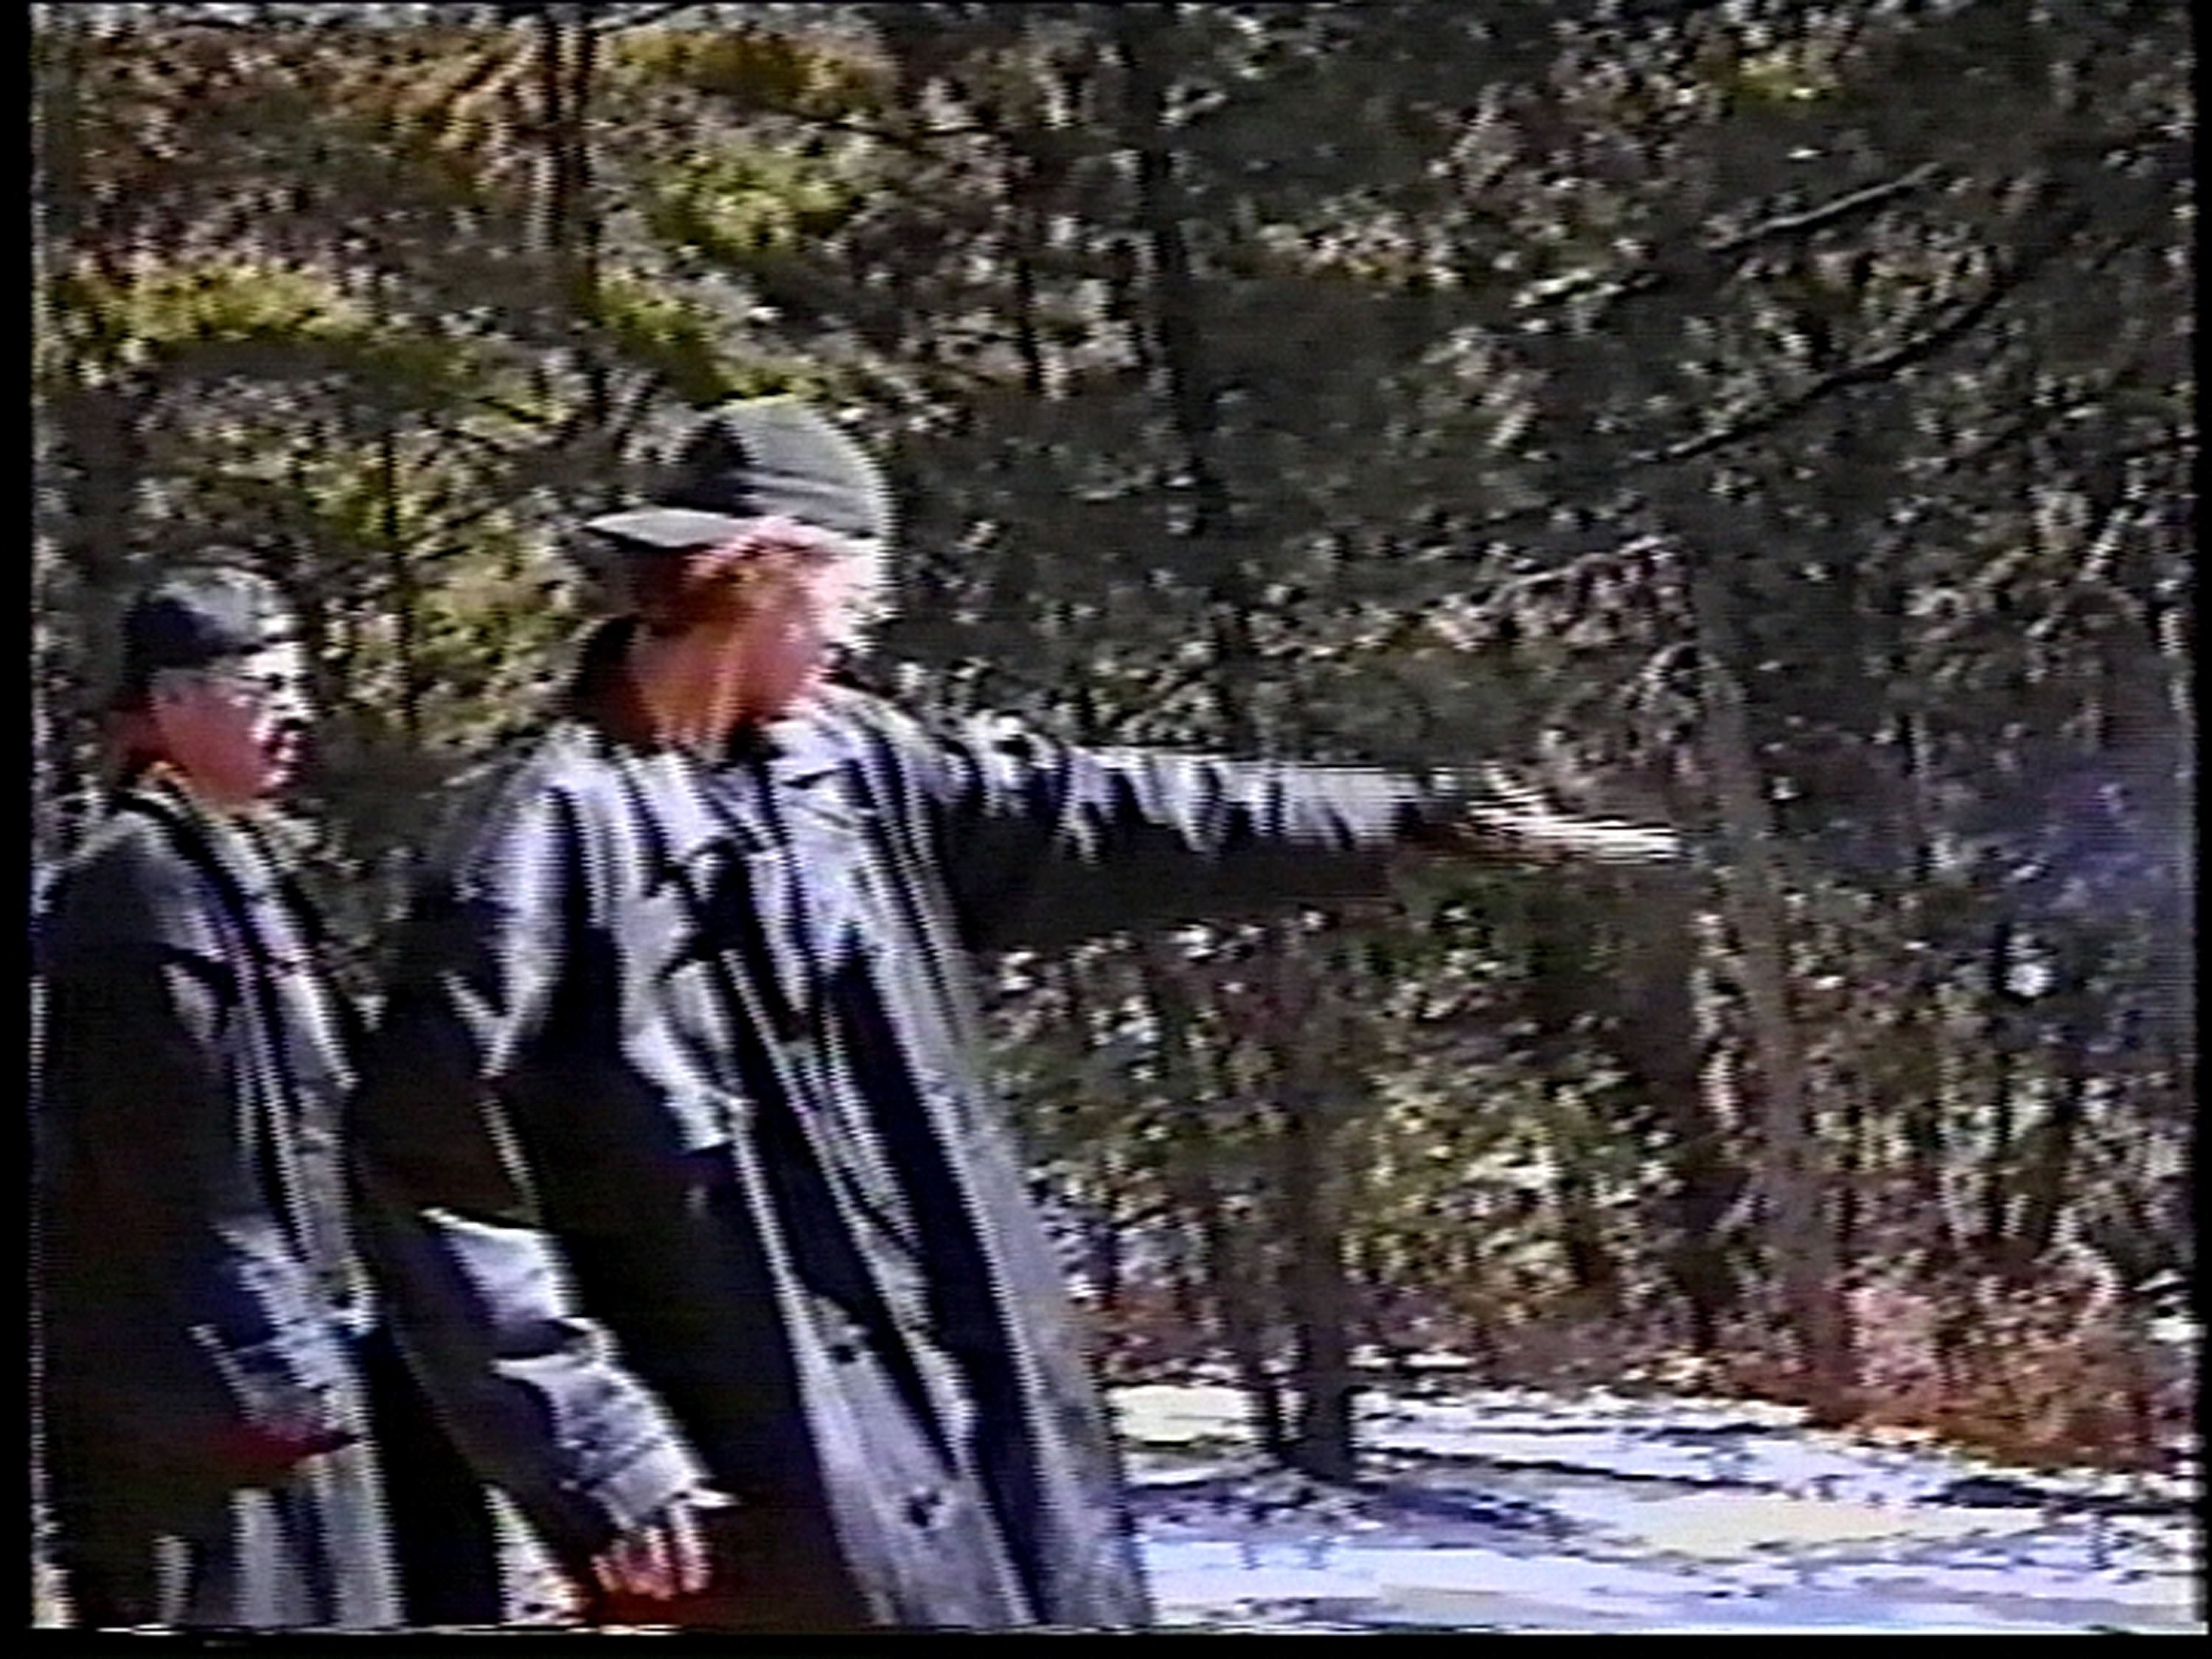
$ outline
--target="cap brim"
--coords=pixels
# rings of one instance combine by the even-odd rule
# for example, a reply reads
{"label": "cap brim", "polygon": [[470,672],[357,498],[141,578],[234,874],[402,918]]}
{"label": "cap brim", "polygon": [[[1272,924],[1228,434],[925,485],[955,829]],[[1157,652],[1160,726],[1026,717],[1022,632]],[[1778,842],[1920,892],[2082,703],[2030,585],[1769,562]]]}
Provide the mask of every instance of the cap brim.
{"label": "cap brim", "polygon": [[673,507],[646,507],[605,515],[585,522],[583,531],[607,539],[661,550],[675,550],[725,543],[758,521],[757,518],[743,518],[693,509]]}

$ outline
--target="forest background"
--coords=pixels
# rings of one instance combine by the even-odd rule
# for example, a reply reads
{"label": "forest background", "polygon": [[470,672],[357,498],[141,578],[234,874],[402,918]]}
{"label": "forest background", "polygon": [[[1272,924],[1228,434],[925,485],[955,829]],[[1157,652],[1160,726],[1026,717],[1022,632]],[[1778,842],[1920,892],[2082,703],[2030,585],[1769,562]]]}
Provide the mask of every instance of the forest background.
{"label": "forest background", "polygon": [[902,503],[899,605],[866,672],[927,716],[1002,710],[1070,737],[1422,768],[1506,762],[1575,806],[1679,824],[1697,852],[1674,874],[1426,870],[1374,913],[1192,927],[991,963],[994,1056],[1116,1376],[1231,1365],[1265,1446],[1314,1474],[1350,1472],[1362,1361],[1443,1352],[1492,1380],[1735,1389],[1808,1404],[1819,1421],[1914,1425],[2023,1459],[2154,1465],[2194,1403],[2155,1364],[2151,1324],[2194,1284],[2193,28],[2171,0],[1577,0],[1357,5],[46,5],[33,9],[33,866],[51,869],[97,808],[104,637],[133,585],[216,542],[269,569],[303,605],[326,724],[291,826],[358,984],[452,791],[538,718],[583,609],[560,550],[564,526],[632,494],[691,410],[780,389],[823,399],[890,461]]}

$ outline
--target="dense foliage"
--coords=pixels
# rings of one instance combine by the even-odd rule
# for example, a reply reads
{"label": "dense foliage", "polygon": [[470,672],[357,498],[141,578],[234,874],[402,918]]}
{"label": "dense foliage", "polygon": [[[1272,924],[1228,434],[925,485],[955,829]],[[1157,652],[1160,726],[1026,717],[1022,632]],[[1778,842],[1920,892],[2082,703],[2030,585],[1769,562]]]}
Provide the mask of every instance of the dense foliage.
{"label": "dense foliage", "polygon": [[100,629],[129,584],[212,539],[259,559],[304,602],[330,724],[300,832],[365,975],[403,867],[456,777],[531,720],[578,610],[560,526],[625,490],[692,407],[779,387],[824,398],[893,461],[904,508],[901,602],[868,673],[927,711],[1001,708],[1071,734],[1419,767],[1511,761],[1572,802],[1679,823],[1700,850],[1679,878],[1419,869],[1390,914],[1209,926],[997,964],[997,1053],[1047,1185],[1082,1222],[1085,1275],[1118,1364],[1217,1343],[1235,1360],[1271,1443],[1319,1473],[1347,1468],[1353,1345],[1443,1342],[1501,1373],[1638,1366],[1795,1393],[1827,1414],[1930,1417],[2021,1451],[2141,1457],[2159,1440],[2145,1322],[2194,1268],[2188,1194],[2193,1103],[2193,40],[2185,8],[2114,0],[1573,0],[1446,5],[49,5],[33,30],[36,854],[65,849],[97,784]]}

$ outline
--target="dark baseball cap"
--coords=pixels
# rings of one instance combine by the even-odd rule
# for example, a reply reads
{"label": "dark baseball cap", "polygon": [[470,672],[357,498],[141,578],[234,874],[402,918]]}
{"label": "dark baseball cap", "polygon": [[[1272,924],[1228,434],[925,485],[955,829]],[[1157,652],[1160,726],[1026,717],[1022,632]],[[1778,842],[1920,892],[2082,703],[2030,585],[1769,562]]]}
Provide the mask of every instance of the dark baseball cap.
{"label": "dark baseball cap", "polygon": [[666,481],[647,506],[591,519],[582,528],[592,535],[643,550],[672,551],[724,542],[763,518],[787,517],[856,541],[879,544],[889,541],[893,522],[890,496],[880,471],[860,447],[817,411],[792,398],[735,402],[714,411],[686,441]]}
{"label": "dark baseball cap", "polygon": [[112,703],[119,707],[143,700],[154,675],[165,671],[195,669],[246,656],[297,636],[294,615],[276,585],[259,574],[238,566],[212,563],[186,567],[163,576],[137,594],[125,609],[121,623],[121,660]]}

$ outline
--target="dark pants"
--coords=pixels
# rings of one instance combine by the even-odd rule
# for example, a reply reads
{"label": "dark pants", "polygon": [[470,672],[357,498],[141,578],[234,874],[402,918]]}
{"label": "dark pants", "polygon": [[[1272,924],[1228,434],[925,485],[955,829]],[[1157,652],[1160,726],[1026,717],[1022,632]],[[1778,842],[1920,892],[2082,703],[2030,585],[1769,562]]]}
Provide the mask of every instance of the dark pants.
{"label": "dark pants", "polygon": [[447,1435],[436,1410],[419,1387],[388,1332],[380,1329],[365,1340],[360,1349],[406,1624],[411,1626],[499,1624],[503,1613],[496,1530],[485,1489]]}

